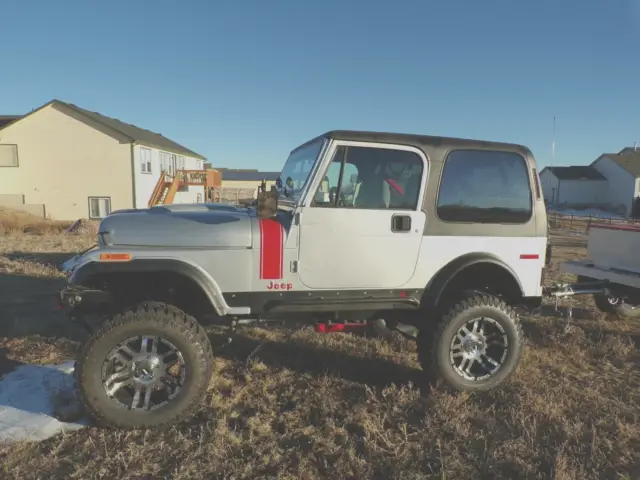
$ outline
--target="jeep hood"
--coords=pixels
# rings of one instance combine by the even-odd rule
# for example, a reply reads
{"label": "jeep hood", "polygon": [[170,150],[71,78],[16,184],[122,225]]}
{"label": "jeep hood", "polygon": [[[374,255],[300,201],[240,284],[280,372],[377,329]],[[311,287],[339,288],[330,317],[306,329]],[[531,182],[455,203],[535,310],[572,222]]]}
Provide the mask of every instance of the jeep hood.
{"label": "jeep hood", "polygon": [[101,243],[111,245],[186,248],[250,248],[252,244],[251,218],[255,215],[252,209],[220,204],[180,204],[176,205],[158,206],[147,209],[134,209],[115,211],[101,222],[99,232]]}

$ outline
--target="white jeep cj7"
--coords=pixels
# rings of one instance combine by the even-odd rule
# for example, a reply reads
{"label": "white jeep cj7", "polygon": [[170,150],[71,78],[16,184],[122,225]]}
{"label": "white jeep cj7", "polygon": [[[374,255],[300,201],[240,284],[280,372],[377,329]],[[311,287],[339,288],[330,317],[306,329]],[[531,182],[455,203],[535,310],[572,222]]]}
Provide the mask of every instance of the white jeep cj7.
{"label": "white jeep cj7", "polygon": [[69,283],[59,296],[74,321],[96,313],[100,319],[82,349],[75,367],[80,399],[95,421],[121,427],[147,427],[188,417],[200,403],[212,375],[212,348],[202,323],[211,316],[232,326],[272,319],[309,319],[322,331],[333,331],[353,322],[374,323],[392,331],[401,324],[415,327],[419,359],[427,379],[439,378],[456,390],[481,391],[500,386],[513,372],[522,356],[523,338],[514,307],[540,305],[547,246],[547,219],[534,157],[528,148],[511,144],[417,135],[333,130],[293,149],[274,188],[260,191],[255,207],[214,204],[174,205],[115,212],[101,221],[97,246],[65,263]]}

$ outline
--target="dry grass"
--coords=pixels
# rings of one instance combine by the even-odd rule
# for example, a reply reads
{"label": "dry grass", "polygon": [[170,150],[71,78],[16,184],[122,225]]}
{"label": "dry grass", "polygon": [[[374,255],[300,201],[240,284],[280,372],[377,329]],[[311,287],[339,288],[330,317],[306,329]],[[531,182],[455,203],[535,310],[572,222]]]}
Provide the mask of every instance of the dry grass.
{"label": "dry grass", "polygon": [[[456,395],[438,390],[431,391],[421,384],[413,344],[404,352],[379,340],[339,334],[319,335],[308,329],[248,329],[240,332],[236,344],[218,350],[210,391],[201,413],[193,421],[165,429],[135,432],[112,431],[90,428],[41,442],[0,447],[0,477],[21,479],[42,478],[174,478],[286,478],[442,478],[455,479],[487,478],[640,479],[640,353],[640,324],[598,316],[587,298],[573,312],[579,318],[571,332],[565,335],[552,309],[545,307],[541,315],[523,316],[527,337],[526,355],[513,381],[501,390],[478,396]],[[60,235],[39,237],[11,236],[0,238],[0,308],[3,324],[8,313],[4,344],[5,353],[12,362],[50,362],[69,358],[82,334],[61,318],[47,298],[59,287],[60,276],[48,261],[90,245],[92,238]],[[558,247],[556,261],[584,254],[574,247]],[[550,275],[558,278],[555,266]]]}
{"label": "dry grass", "polygon": [[[64,233],[73,223],[69,221],[54,221],[34,216],[28,213],[6,208],[0,206],[0,235],[22,234],[33,235],[56,235]],[[79,228],[73,233],[83,235],[96,235],[98,222],[84,220]]]}
{"label": "dry grass", "polygon": [[37,217],[30,214],[2,207],[0,207],[0,234],[21,233],[27,233],[44,235],[45,234],[58,234],[68,228],[71,222],[66,222],[52,221]]}

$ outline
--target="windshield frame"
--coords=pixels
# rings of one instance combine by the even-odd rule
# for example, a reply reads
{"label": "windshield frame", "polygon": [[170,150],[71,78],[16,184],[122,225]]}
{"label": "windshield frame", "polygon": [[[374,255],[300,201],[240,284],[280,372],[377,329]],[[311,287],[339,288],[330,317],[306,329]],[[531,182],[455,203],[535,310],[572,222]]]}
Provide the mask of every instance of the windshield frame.
{"label": "windshield frame", "polygon": [[[301,204],[309,188],[312,183],[322,159],[326,151],[329,140],[326,136],[314,139],[299,146],[291,151],[284,164],[280,173],[280,179],[282,182],[282,188],[276,187],[278,198],[278,202],[285,206],[296,206]],[[309,150],[312,152],[317,151],[311,168],[304,182],[303,186],[299,190],[295,190],[288,196],[284,196],[284,190],[286,179],[281,177],[288,163],[297,155]]]}

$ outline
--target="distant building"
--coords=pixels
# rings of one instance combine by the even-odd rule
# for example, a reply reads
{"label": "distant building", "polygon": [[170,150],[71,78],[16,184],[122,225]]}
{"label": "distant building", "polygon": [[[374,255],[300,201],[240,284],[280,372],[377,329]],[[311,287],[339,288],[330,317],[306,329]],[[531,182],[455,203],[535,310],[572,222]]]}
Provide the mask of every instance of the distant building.
{"label": "distant building", "polygon": [[263,172],[251,169],[241,169],[217,168],[221,175],[222,188],[255,189],[257,189],[264,179],[268,189],[269,187],[275,183],[281,172]]}
{"label": "distant building", "polygon": [[[204,171],[205,157],[159,134],[59,100],[53,100],[23,116],[0,116],[0,205],[34,211],[39,211],[55,219],[66,220],[89,218],[100,219],[116,209],[146,208],[159,183],[161,170],[173,176],[179,170]],[[201,185],[188,185],[183,183],[176,188],[173,202],[188,203],[204,201],[205,186]]]}
{"label": "distant building", "polygon": [[540,179],[546,203],[550,205],[606,205],[608,201],[608,181],[598,170],[590,166],[561,166],[559,167],[546,167],[540,173]]}
{"label": "distant building", "polygon": [[623,215],[630,215],[636,198],[640,195],[640,150],[633,147],[627,147],[616,153],[602,154],[588,166],[546,167],[540,172],[541,183],[547,205],[566,208],[577,207],[599,207],[618,212]]}

